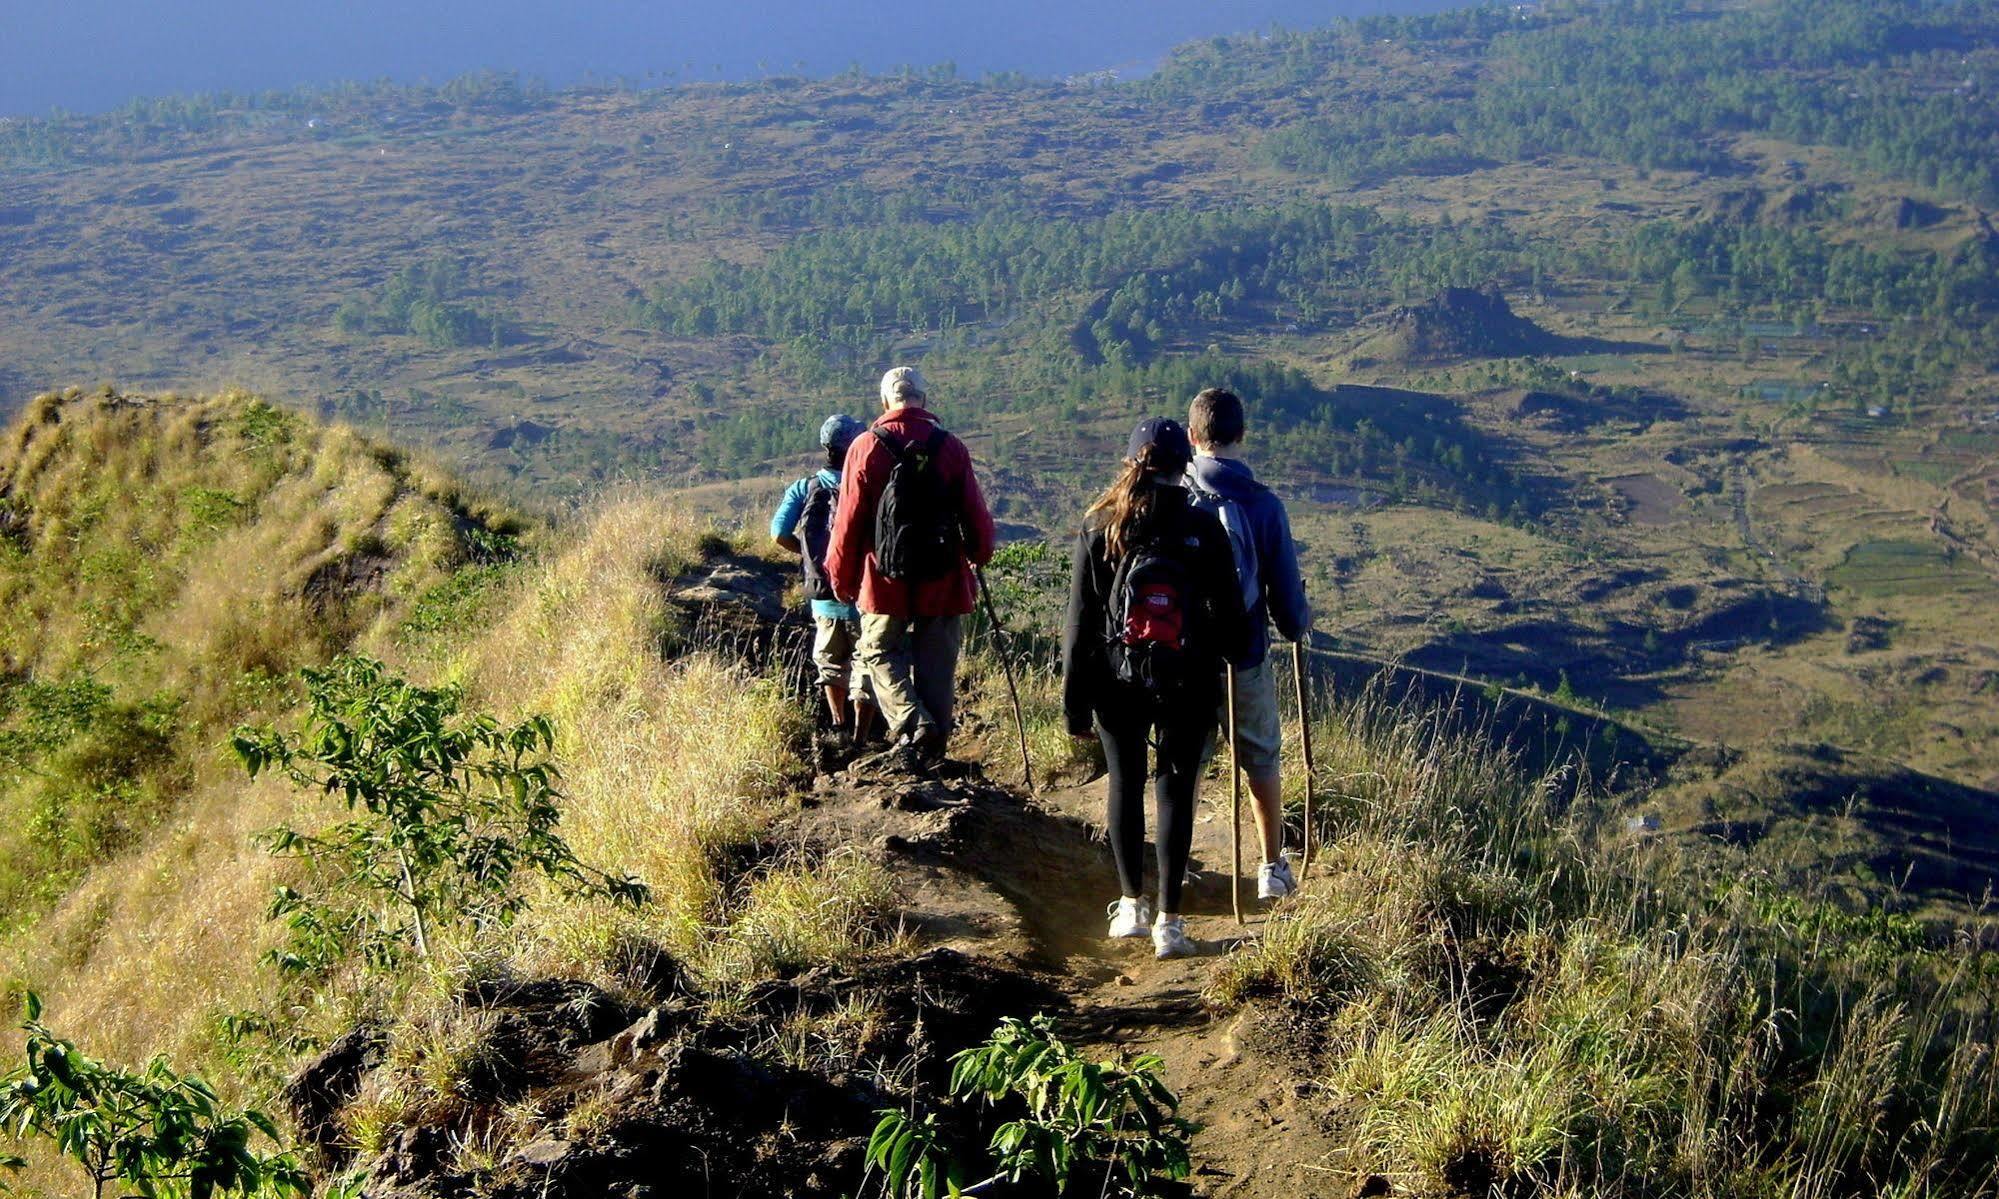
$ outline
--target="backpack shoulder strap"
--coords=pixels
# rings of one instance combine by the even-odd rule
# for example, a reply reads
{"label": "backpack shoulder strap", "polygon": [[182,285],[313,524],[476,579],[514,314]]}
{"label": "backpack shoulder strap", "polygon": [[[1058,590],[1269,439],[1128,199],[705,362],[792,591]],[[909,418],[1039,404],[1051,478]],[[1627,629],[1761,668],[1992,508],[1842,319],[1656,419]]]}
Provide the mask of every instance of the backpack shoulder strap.
{"label": "backpack shoulder strap", "polygon": [[1139,546],[1128,546],[1123,556],[1109,562],[1111,568],[1108,588],[1103,597],[1103,616],[1106,638],[1114,643],[1122,640],[1126,614],[1123,610],[1130,573],[1136,560]]}
{"label": "backpack shoulder strap", "polygon": [[876,426],[871,426],[868,432],[881,444],[886,447],[899,462],[906,458],[909,448],[908,443]]}

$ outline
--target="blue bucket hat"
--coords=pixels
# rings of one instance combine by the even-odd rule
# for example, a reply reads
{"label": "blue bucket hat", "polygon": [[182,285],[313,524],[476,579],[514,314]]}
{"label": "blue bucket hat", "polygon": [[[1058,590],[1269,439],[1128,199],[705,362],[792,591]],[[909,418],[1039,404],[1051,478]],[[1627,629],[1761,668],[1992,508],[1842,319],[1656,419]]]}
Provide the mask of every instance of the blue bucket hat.
{"label": "blue bucket hat", "polygon": [[845,414],[836,414],[827,418],[820,428],[819,440],[822,447],[841,453],[845,452],[851,444],[867,428],[860,420]]}

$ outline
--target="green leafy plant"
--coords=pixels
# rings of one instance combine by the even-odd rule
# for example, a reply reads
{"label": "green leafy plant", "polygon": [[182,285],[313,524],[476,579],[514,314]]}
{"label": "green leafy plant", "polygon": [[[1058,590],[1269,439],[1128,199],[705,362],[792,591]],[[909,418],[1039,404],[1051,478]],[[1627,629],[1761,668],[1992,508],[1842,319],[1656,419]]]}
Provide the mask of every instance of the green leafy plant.
{"label": "green leafy plant", "polygon": [[1192,1126],[1177,1115],[1179,1099],[1159,1075],[1164,1063],[1156,1054],[1091,1060],[1055,1036],[1049,1018],[1005,1019],[985,1044],[954,1055],[951,1091],[957,1098],[991,1107],[1018,1101],[1026,1113],[997,1127],[988,1147],[998,1172],[969,1188],[960,1185],[958,1167],[943,1143],[935,1112],[920,1119],[898,1110],[883,1111],[868,1147],[868,1163],[884,1171],[886,1193],[909,1199],[975,1194],[993,1183],[1036,1178],[1060,1194],[1080,1169],[1102,1168],[1101,1193],[1138,1197],[1156,1195],[1162,1181],[1183,1181],[1191,1172],[1188,1138]]}
{"label": "green leafy plant", "polygon": [[883,1171],[885,1194],[913,1199],[953,1199],[962,1194],[962,1170],[943,1143],[935,1112],[925,1114],[920,1121],[897,1109],[884,1110],[865,1151],[868,1167]]}
{"label": "green leafy plant", "polygon": [[238,728],[232,746],[251,776],[276,769],[298,786],[341,799],[353,817],[311,834],[282,826],[265,836],[271,852],[308,861],[322,885],[312,891],[280,886],[270,913],[288,923],[291,940],[270,959],[290,972],[321,972],[354,951],[374,966],[389,967],[411,949],[427,958],[439,927],[466,924],[479,928],[508,924],[528,905],[521,877],[538,873],[568,892],[637,907],[650,896],[643,882],[585,866],[559,834],[561,803],[552,724],[540,715],[508,726],[483,713],[465,713],[458,688],[423,688],[396,677],[378,660],[346,656],[324,669],[305,670],[309,712],[303,733],[291,736],[269,728]]}
{"label": "green leafy plant", "polygon": [[[262,1153],[252,1146],[258,1134],[274,1143],[280,1138],[274,1123],[260,1111],[227,1109],[203,1080],[177,1073],[160,1057],[135,1073],[107,1066],[84,1056],[73,1043],[58,1038],[41,1022],[42,1002],[32,993],[26,998],[24,1064],[0,1078],[0,1127],[19,1141],[33,1134],[46,1139],[83,1169],[97,1198],[119,1183],[150,1199],[207,1199],[213,1195],[300,1196],[310,1193],[307,1181],[292,1155],[281,1151]],[[18,1157],[0,1154],[0,1168],[16,1169],[25,1163]]]}
{"label": "green leafy plant", "polygon": [[1153,1194],[1158,1179],[1181,1181],[1192,1171],[1187,1140],[1192,1126],[1177,1116],[1178,1098],[1159,1076],[1164,1060],[1153,1054],[1091,1061],[1054,1036],[1049,1018],[1040,1015],[1028,1021],[1007,1018],[985,1045],[955,1054],[951,1090],[995,1104],[1011,1097],[1026,1103],[1027,1116],[1003,1124],[993,1135],[991,1147],[1003,1176],[1015,1182],[1032,1174],[1063,1188],[1077,1167],[1101,1162],[1107,1186],[1132,1197]]}

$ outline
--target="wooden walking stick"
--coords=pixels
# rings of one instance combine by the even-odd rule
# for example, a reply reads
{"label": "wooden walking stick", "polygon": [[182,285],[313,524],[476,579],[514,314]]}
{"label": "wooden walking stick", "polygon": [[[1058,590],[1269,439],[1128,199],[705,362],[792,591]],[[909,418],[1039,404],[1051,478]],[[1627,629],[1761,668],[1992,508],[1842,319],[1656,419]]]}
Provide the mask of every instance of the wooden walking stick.
{"label": "wooden walking stick", "polygon": [[1303,823],[1303,856],[1300,869],[1300,879],[1308,878],[1311,869],[1314,828],[1314,796],[1316,781],[1312,744],[1311,714],[1306,658],[1302,642],[1293,642],[1295,684],[1301,722],[1301,741],[1306,777]]}
{"label": "wooden walking stick", "polygon": [[1004,629],[998,617],[982,568],[975,568],[975,576],[993,631],[1009,693],[1018,736],[1023,765],[1024,782],[1027,793],[1031,796],[1036,793],[1022,709],[1012,669],[1010,649]]}
{"label": "wooden walking stick", "polygon": [[1231,664],[1226,667],[1227,699],[1227,733],[1229,737],[1232,783],[1231,818],[1231,847],[1232,857],[1231,894],[1233,914],[1238,925],[1244,925],[1241,896],[1242,861],[1240,843],[1240,814],[1242,794],[1241,773],[1236,737],[1236,670]]}

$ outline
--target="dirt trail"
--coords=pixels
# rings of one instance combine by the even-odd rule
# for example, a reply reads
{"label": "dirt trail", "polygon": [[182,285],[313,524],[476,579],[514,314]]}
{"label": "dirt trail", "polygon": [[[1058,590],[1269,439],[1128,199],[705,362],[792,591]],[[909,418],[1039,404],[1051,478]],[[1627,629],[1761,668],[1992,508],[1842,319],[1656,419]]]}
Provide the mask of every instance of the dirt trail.
{"label": "dirt trail", "polygon": [[[1059,999],[1066,1036],[1097,1049],[1159,1054],[1188,1119],[1199,1127],[1193,1142],[1195,1195],[1228,1196],[1266,1192],[1345,1199],[1354,1189],[1340,1165],[1340,1143],[1320,1127],[1305,1079],[1294,1078],[1271,1036],[1240,1013],[1216,1014],[1200,996],[1215,961],[1244,938],[1258,935],[1266,917],[1249,881],[1244,889],[1245,926],[1235,925],[1230,906],[1229,794],[1226,779],[1208,784],[1197,818],[1190,868],[1198,877],[1184,893],[1188,932],[1202,947],[1199,957],[1162,962],[1154,959],[1149,939],[1108,940],[1106,908],[1119,892],[1104,832],[1105,792],[1102,780],[1024,798],[1018,787],[1018,758],[1002,749],[989,774],[981,762],[957,763],[941,778],[922,777],[880,756],[816,778],[790,833],[827,850],[854,849],[882,861],[897,877],[907,930],[921,949],[944,948],[1036,976]],[[697,609],[696,625],[769,633],[783,616],[781,568],[759,559],[727,556],[679,582],[677,599]],[[1245,859],[1255,862],[1253,821],[1243,812]],[[953,751],[984,756],[978,737],[965,737]],[[1148,887],[1157,878],[1148,846]]]}
{"label": "dirt trail", "polygon": [[[1244,1195],[1275,1188],[1288,1195],[1343,1196],[1353,1193],[1337,1158],[1338,1144],[1317,1121],[1305,1085],[1244,1014],[1216,1014],[1202,1003],[1201,991],[1218,956],[1259,932],[1266,916],[1245,885],[1245,927],[1236,926],[1229,906],[1228,790],[1216,786],[1198,815],[1191,868],[1199,876],[1186,891],[1188,930],[1204,951],[1196,958],[1158,962],[1148,940],[1106,939],[1106,907],[1118,894],[1112,862],[1103,834],[1104,783],[1055,790],[1028,800],[969,765],[946,779],[923,779],[886,764],[865,762],[845,772],[820,778],[797,831],[824,846],[848,845],[880,857],[901,879],[909,932],[926,944],[938,944],[1035,972],[1068,1004],[1061,1019],[1069,1037],[1095,1048],[1159,1054],[1188,1118],[1196,1123],[1194,1194]],[[1254,860],[1254,828],[1244,812],[1245,857]]]}

